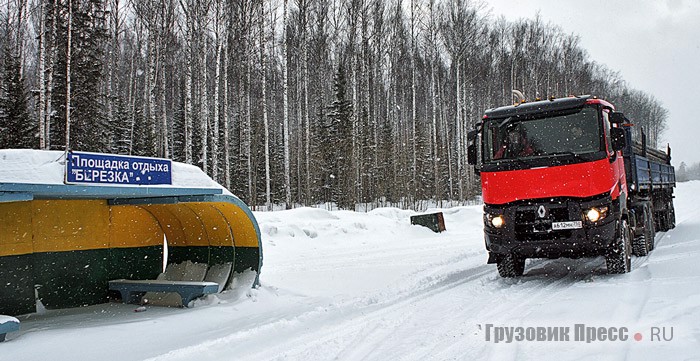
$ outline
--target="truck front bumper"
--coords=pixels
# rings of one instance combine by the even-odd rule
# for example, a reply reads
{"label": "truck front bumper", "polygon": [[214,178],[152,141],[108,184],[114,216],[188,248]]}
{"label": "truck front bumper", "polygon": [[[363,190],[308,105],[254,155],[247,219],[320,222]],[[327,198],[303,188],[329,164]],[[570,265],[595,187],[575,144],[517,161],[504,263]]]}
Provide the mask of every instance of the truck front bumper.
{"label": "truck front bumper", "polygon": [[[485,205],[485,245],[490,254],[488,263],[495,263],[502,256],[510,254],[523,258],[557,258],[561,257],[576,258],[604,255],[609,248],[611,242],[615,239],[619,212],[612,202],[605,198],[583,200],[559,200],[555,202],[522,202],[518,204],[496,207]],[[588,222],[583,215],[584,211],[593,207],[602,207],[606,205],[609,209],[607,216],[596,222]],[[581,221],[582,228],[561,230],[552,230],[552,222]],[[488,226],[488,214],[501,214],[505,220],[505,226],[499,229]],[[546,210],[543,216],[537,215],[542,206]]]}

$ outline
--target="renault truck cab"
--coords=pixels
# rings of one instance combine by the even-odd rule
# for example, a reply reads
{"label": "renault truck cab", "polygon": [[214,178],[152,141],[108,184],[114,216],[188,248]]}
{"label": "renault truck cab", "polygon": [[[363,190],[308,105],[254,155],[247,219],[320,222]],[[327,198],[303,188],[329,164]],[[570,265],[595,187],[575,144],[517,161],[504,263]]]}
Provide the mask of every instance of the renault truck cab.
{"label": "renault truck cab", "polygon": [[590,96],[580,96],[524,103],[487,110],[476,130],[470,133],[468,161],[475,165],[480,173],[484,206],[484,224],[485,244],[489,254],[488,263],[496,263],[501,277],[522,276],[526,258],[544,258],[605,256],[608,272],[623,273],[630,270],[631,240],[633,235],[629,226],[628,192],[624,160],[622,152],[625,147],[624,116],[615,112],[612,103]]}

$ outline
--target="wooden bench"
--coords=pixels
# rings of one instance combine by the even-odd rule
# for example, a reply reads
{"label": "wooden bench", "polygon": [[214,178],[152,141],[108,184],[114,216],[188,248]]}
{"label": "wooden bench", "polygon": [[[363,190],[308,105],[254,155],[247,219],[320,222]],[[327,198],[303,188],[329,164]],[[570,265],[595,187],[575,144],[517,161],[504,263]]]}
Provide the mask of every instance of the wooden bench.
{"label": "wooden bench", "polygon": [[189,302],[206,294],[213,294],[219,292],[219,284],[214,282],[180,281],[156,280],[130,280],[121,279],[109,281],[109,289],[113,291],[120,291],[123,303],[139,303],[143,295],[147,292],[172,292],[177,293],[181,296],[183,306],[188,307]]}
{"label": "wooden bench", "polygon": [[0,315],[0,342],[6,341],[5,340],[7,333],[12,332],[18,331],[20,326],[20,322],[16,318],[9,316]]}

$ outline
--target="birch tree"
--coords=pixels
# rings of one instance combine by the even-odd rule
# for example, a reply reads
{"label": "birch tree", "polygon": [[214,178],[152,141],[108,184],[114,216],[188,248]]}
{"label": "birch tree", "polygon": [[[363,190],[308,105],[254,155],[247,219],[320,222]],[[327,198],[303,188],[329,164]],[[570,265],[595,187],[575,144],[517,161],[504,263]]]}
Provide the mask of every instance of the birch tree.
{"label": "birch tree", "polygon": [[47,132],[46,134],[47,124],[46,110],[47,104],[47,86],[45,77],[46,73],[46,59],[47,55],[46,50],[46,29],[45,25],[46,21],[46,1],[40,0],[41,2],[40,8],[39,29],[39,67],[38,71],[39,85],[39,100],[38,113],[39,135],[39,149],[47,149]]}
{"label": "birch tree", "polygon": [[193,127],[194,123],[193,116],[193,87],[195,79],[193,58],[196,51],[194,50],[196,36],[195,27],[195,4],[194,0],[180,0],[180,5],[183,12],[185,20],[185,64],[184,68],[185,72],[184,107],[184,148],[185,162],[189,164],[193,164]]}
{"label": "birch tree", "polygon": [[[261,2],[260,7],[261,17],[260,15],[259,29],[261,81],[262,95],[262,107],[264,131],[264,146],[265,168],[265,208],[272,211],[271,186],[270,161],[270,131],[268,115],[267,88],[267,67],[268,69],[266,54],[267,43],[265,18],[266,18],[264,6],[266,5]],[[269,10],[272,11],[271,5]]]}
{"label": "birch tree", "polygon": [[288,58],[287,23],[288,15],[288,0],[283,0],[283,20],[282,24],[283,28],[282,38],[283,56],[282,62],[283,74],[283,112],[284,164],[284,181],[285,203],[288,209],[292,207],[291,192],[291,180],[290,157],[289,124],[289,89]]}
{"label": "birch tree", "polygon": [[219,117],[221,102],[220,96],[221,80],[220,76],[222,63],[223,32],[225,28],[225,12],[223,0],[216,0],[215,4],[215,18],[214,22],[215,46],[215,65],[214,88],[214,103],[213,110],[214,112],[212,122],[213,129],[212,144],[212,178],[219,181],[219,127],[220,117]]}
{"label": "birch tree", "polygon": [[66,75],[65,118],[66,123],[65,126],[65,148],[66,152],[71,151],[70,144],[71,112],[71,67],[72,39],[73,6],[72,4],[72,0],[68,0],[67,40],[66,55]]}

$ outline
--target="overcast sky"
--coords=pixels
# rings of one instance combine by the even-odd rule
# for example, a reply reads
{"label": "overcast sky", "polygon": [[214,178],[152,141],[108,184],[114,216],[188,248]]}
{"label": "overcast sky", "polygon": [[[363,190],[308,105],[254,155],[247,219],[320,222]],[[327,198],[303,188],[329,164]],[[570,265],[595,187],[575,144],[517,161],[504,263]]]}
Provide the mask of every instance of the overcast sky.
{"label": "overcast sky", "polygon": [[664,148],[666,142],[671,143],[673,164],[678,166],[682,160],[689,164],[700,161],[700,65],[700,0],[589,0],[585,1],[563,0],[484,0],[495,16],[503,15],[511,21],[521,17],[533,18],[538,11],[544,21],[561,26],[566,33],[575,33],[581,37],[581,46],[588,51],[592,60],[604,64],[612,70],[618,71],[631,87],[654,95],[669,111],[668,129],[662,139]]}

